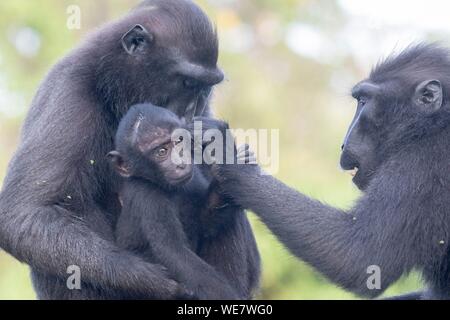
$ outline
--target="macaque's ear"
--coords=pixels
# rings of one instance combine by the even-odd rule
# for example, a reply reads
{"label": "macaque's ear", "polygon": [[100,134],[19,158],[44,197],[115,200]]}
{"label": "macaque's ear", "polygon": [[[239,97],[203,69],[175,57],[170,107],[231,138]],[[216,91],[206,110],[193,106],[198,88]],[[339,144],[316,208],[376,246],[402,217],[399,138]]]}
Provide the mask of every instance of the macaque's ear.
{"label": "macaque's ear", "polygon": [[435,111],[441,108],[443,101],[443,93],[442,86],[439,80],[426,80],[419,84],[416,88],[414,96],[414,99],[417,105],[418,105],[424,109],[431,111]]}
{"label": "macaque's ear", "polygon": [[121,39],[123,47],[128,54],[132,55],[139,49],[152,42],[153,42],[153,35],[148,32],[142,25],[138,24],[131,29],[123,35],[122,39]]}
{"label": "macaque's ear", "polygon": [[126,166],[122,156],[118,151],[112,151],[107,154],[107,158],[114,167],[115,169],[122,177],[127,178],[131,176],[131,174]]}

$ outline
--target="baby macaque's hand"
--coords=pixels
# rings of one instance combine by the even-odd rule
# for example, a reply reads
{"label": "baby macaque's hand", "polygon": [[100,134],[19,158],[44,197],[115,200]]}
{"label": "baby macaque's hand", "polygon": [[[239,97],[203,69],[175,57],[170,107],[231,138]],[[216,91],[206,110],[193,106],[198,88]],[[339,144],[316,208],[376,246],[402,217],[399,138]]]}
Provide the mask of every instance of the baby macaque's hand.
{"label": "baby macaque's hand", "polygon": [[228,197],[222,192],[220,184],[214,179],[210,186],[206,207],[201,216],[202,224],[204,227],[204,236],[207,238],[214,238],[229,226],[231,222],[235,219],[237,211],[240,213],[241,207],[235,204],[230,197]]}

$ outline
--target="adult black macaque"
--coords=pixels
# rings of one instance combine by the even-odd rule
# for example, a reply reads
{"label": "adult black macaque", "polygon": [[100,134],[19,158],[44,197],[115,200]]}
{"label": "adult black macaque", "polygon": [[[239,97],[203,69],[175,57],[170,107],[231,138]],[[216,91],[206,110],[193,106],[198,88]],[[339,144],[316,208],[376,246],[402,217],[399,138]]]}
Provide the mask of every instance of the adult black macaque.
{"label": "adult black macaque", "polygon": [[[179,116],[205,115],[209,114],[208,100],[212,87],[223,80],[223,74],[217,66],[218,44],[216,33],[206,15],[193,2],[186,0],[148,0],[122,18],[99,29],[80,46],[54,66],[38,90],[23,127],[20,144],[10,164],[0,197],[0,246],[19,260],[31,265],[33,282],[39,299],[101,298],[116,293],[139,297],[177,298],[184,294],[177,282],[169,278],[164,268],[147,262],[132,253],[118,248],[113,242],[113,229],[120,210],[120,204],[117,195],[120,179],[110,167],[105,156],[113,147],[113,139],[120,120],[132,104],[147,102],[166,107]],[[248,244],[253,237],[249,228],[228,230],[204,244],[204,259],[213,266],[241,264],[247,253],[228,250],[227,244],[236,242]],[[69,290],[66,285],[67,270],[70,265],[79,265],[81,273],[81,290]],[[253,261],[247,261],[249,268],[257,268]],[[245,250],[255,250],[250,244]]]}
{"label": "adult black macaque", "polygon": [[[288,187],[271,176],[258,174],[258,166],[220,165],[214,167],[217,176],[222,182],[223,189],[241,206],[252,209],[285,245],[298,257],[306,261],[337,284],[360,295],[371,297],[377,296],[402,275],[414,269],[421,271],[429,287],[425,292],[411,294],[397,298],[420,299],[450,299],[450,261],[449,252],[450,230],[450,166],[450,51],[437,45],[420,45],[413,46],[381,63],[373,70],[368,78],[355,86],[352,93],[358,103],[355,117],[350,126],[342,148],[341,166],[345,169],[352,169],[354,176],[353,181],[364,193],[352,209],[347,211],[331,207],[314,200]],[[380,266],[381,273],[381,288],[370,290],[366,284],[369,276],[368,267],[372,265]]]}
{"label": "adult black macaque", "polygon": [[[185,144],[191,136],[187,130],[187,126],[173,113],[160,107],[143,104],[132,107],[120,123],[115,142],[117,149],[107,154],[116,170],[125,180],[119,196],[124,205],[116,226],[116,242],[120,247],[138,254],[147,260],[165,266],[172,277],[193,293],[193,297],[201,299],[249,299],[258,277],[253,270],[249,270],[247,261],[260,257],[246,256],[246,246],[251,245],[256,246],[254,239],[249,243],[236,242],[226,244],[229,250],[242,253],[242,261],[226,267],[214,268],[202,259],[202,245],[210,236],[210,217],[223,216],[245,215],[244,211],[221,197],[215,183],[209,183],[201,172],[202,168],[187,161],[191,153],[191,143]],[[249,228],[247,219],[233,219],[232,223],[243,224],[236,226],[240,231]],[[227,129],[228,125],[220,121],[210,119],[217,124],[217,129]],[[184,129],[183,135],[177,136],[176,131]],[[223,266],[227,264],[224,260]]]}

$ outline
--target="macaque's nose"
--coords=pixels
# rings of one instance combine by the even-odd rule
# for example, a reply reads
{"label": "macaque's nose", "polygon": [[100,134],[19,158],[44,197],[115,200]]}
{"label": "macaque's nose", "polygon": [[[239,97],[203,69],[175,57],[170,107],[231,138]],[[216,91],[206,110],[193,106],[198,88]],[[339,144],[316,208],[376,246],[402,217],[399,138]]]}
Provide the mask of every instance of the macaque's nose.
{"label": "macaque's nose", "polygon": [[214,73],[213,71],[211,78],[210,79],[210,85],[213,85],[211,86],[221,83],[223,81],[225,76],[224,75],[223,71],[219,69],[216,69]]}
{"label": "macaque's nose", "polygon": [[184,170],[186,168],[187,164],[183,162],[177,165],[177,169]]}

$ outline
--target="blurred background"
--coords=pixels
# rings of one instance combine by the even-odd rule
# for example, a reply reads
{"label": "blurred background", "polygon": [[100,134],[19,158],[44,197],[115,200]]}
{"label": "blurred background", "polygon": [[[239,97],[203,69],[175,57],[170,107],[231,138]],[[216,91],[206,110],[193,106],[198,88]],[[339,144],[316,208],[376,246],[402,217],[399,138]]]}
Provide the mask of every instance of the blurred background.
{"label": "blurred background", "polygon": [[[267,128],[280,129],[280,168],[276,176],[291,186],[327,203],[348,209],[359,195],[349,176],[338,168],[341,141],[354,112],[354,104],[348,92],[354,83],[364,78],[379,59],[393,51],[399,51],[411,42],[439,40],[448,45],[450,38],[449,2],[436,0],[419,1],[319,0],[198,0],[198,4],[202,6],[218,26],[221,48],[220,63],[226,74],[226,81],[217,88],[213,103],[217,116],[228,120],[234,128]],[[52,65],[78,43],[84,35],[103,23],[120,16],[139,1],[135,0],[1,0],[0,5],[0,184],[16,146],[21,124],[38,84]],[[263,261],[262,287],[258,297],[264,299],[352,299],[357,298],[333,285],[305,264],[293,258],[257,219],[251,215]],[[0,299],[35,299],[28,268],[0,250]],[[397,294],[421,287],[420,277],[414,273],[398,281],[385,295]],[[81,9],[81,29],[67,29],[68,9],[73,4]]]}

